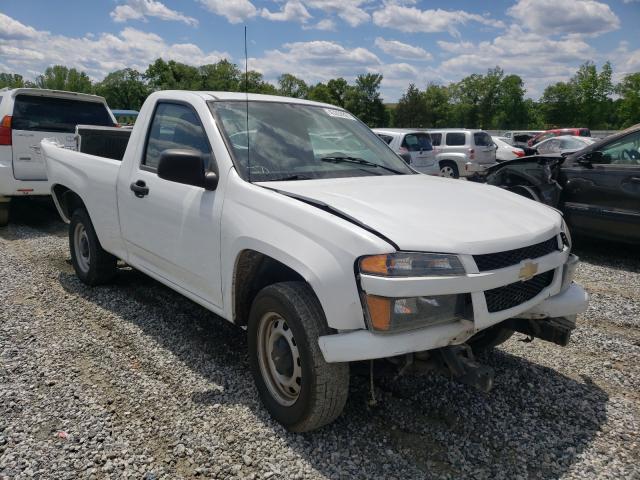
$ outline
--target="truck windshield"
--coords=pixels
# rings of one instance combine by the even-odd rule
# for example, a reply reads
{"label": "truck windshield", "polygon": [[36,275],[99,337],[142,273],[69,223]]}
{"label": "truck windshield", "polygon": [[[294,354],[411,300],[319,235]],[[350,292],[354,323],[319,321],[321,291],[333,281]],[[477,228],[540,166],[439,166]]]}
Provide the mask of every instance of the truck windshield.
{"label": "truck windshield", "polygon": [[220,125],[231,149],[236,167],[243,178],[253,181],[276,181],[380,175],[410,174],[414,173],[385,143],[363,124],[350,114],[341,110],[310,105],[257,101],[234,101],[210,101],[212,110]]}

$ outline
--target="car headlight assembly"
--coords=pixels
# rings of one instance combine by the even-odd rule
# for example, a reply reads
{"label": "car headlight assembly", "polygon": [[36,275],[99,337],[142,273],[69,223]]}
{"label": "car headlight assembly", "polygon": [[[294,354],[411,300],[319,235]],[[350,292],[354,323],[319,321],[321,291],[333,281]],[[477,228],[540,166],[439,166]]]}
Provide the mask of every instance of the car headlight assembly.
{"label": "car headlight assembly", "polygon": [[371,329],[377,332],[385,333],[392,333],[409,330],[472,318],[471,294],[455,294],[453,295],[443,295],[401,298],[390,298],[372,295],[366,295],[368,321]]}
{"label": "car headlight assembly", "polygon": [[465,274],[464,268],[458,256],[449,254],[425,253],[403,252],[398,252],[394,253],[361,257],[359,261],[359,269],[362,274],[390,277],[413,277],[436,276],[456,276]]}
{"label": "car headlight assembly", "polygon": [[[368,322],[371,329],[378,332],[394,332],[410,330],[445,323],[454,322],[464,318],[469,319],[473,317],[470,294],[428,295],[418,297],[392,298],[362,293],[366,308]],[[398,252],[394,253],[362,257],[358,263],[360,274],[387,277],[444,277],[465,275],[465,270],[458,256],[449,254],[409,252]]]}

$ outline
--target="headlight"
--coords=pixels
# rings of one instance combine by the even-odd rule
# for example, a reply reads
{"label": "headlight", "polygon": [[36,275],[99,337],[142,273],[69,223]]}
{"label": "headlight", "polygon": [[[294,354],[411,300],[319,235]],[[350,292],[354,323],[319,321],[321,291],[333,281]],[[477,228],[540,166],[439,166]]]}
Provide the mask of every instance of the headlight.
{"label": "headlight", "polygon": [[572,247],[572,240],[570,232],[567,224],[564,218],[562,218],[561,235],[561,237],[565,246],[567,246],[570,250]]}
{"label": "headlight", "polygon": [[395,253],[362,257],[359,262],[359,269],[361,273],[372,275],[395,277],[443,276],[449,276],[464,275],[465,271],[457,255],[442,254],[401,252]]}
{"label": "headlight", "polygon": [[470,294],[462,294],[458,295],[445,295],[402,298],[389,298],[371,295],[366,295],[366,299],[369,324],[372,329],[379,332],[394,332],[410,330],[418,328],[457,321],[464,318],[472,319],[472,306]]}

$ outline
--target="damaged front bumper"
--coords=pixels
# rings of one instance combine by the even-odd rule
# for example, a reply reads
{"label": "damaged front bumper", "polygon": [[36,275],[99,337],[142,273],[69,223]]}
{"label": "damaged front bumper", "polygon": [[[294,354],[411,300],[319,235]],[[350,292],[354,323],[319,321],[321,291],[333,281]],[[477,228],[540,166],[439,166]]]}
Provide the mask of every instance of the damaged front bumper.
{"label": "damaged front bumper", "polygon": [[581,286],[572,282],[578,258],[567,253],[565,262],[559,269],[557,277],[545,298],[526,303],[523,311],[514,312],[506,318],[499,316],[486,316],[472,320],[461,320],[405,332],[381,334],[366,330],[359,330],[323,336],[319,338],[319,345],[326,361],[330,363],[337,362],[347,362],[392,357],[409,353],[432,350],[453,345],[462,344],[478,332],[493,325],[504,322],[506,327],[533,336],[565,345],[571,331],[575,326],[575,317],[586,310],[588,303],[588,294]]}

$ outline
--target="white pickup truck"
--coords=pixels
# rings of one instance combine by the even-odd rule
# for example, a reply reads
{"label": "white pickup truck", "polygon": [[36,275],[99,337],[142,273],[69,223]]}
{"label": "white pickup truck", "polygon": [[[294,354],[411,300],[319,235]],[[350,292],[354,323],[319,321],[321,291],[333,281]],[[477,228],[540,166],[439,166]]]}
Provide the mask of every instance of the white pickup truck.
{"label": "white pickup truck", "polygon": [[310,431],[334,420],[344,407],[349,387],[349,362],[387,358],[404,372],[444,368],[462,381],[489,390],[493,372],[475,362],[472,351],[496,346],[516,331],[565,345],[578,315],[587,307],[587,294],[572,281],[577,258],[570,253],[571,239],[560,212],[496,187],[417,174],[368,128],[349,113],[335,106],[290,98],[217,92],[166,91],[153,93],[144,104],[121,161],[73,151],[46,140],[41,142],[54,199],[62,218],[68,223],[72,262],[79,279],[92,286],[114,278],[118,258],[248,331],[250,364],[260,396],[271,415],[292,431]]}

